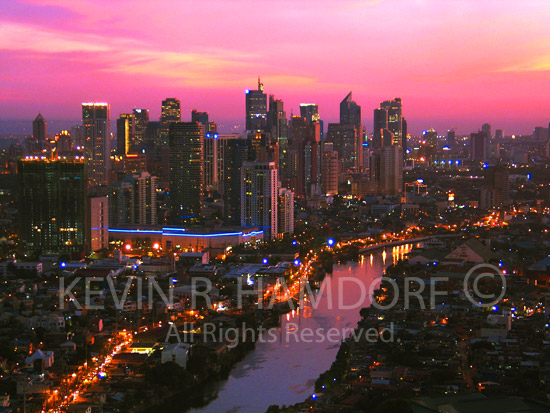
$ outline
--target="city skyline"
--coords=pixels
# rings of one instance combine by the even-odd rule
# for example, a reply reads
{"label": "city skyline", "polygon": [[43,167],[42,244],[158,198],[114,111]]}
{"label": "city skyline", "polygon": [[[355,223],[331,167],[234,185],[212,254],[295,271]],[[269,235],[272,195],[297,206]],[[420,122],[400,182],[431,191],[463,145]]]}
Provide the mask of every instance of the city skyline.
{"label": "city skyline", "polygon": [[[88,0],[38,2],[31,0],[6,3],[0,22],[0,55],[5,63],[0,79],[3,91],[0,100],[2,119],[34,119],[39,112],[47,119],[79,119],[79,103],[86,101],[106,101],[111,104],[112,118],[135,107],[149,109],[153,120],[160,116],[160,102],[167,96],[177,97],[182,103],[183,120],[188,119],[192,109],[209,112],[211,118],[222,123],[242,122],[245,89],[254,87],[259,74],[267,92],[284,101],[287,115],[299,113],[299,103],[310,102],[318,104],[320,117],[327,123],[338,120],[338,104],[349,91],[353,91],[354,100],[363,107],[365,124],[369,131],[373,122],[369,115],[383,99],[402,97],[411,134],[432,127],[441,133],[456,126],[459,134],[468,134],[487,122],[508,133],[529,134],[535,126],[547,126],[548,91],[550,87],[548,44],[544,23],[550,12],[541,0],[520,3],[488,1],[478,4],[472,1],[444,4],[432,1],[404,2],[400,0],[292,3],[283,1],[276,7],[243,0],[232,6],[231,12],[218,1],[203,2],[200,8],[192,4],[133,2],[130,9],[123,0],[114,5],[91,4]],[[149,22],[145,19],[154,14],[163,18]],[[389,24],[392,36],[386,35]]]}

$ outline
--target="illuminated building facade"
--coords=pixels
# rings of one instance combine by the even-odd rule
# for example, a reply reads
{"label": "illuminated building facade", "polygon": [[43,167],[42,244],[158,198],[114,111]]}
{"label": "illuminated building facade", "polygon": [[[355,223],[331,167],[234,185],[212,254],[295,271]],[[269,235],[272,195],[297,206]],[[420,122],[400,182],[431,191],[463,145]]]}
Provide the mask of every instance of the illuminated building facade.
{"label": "illuminated building facade", "polygon": [[82,121],[86,131],[85,151],[89,162],[88,164],[89,182],[90,186],[99,186],[107,184],[109,167],[110,167],[110,107],[108,103],[82,103]]}
{"label": "illuminated building facade", "polygon": [[18,205],[18,215],[19,239],[29,249],[44,252],[70,252],[79,253],[86,250],[86,220],[88,205],[86,182],[86,165],[83,159],[67,160],[48,160],[29,157],[31,158],[19,160],[18,171],[20,194]]}
{"label": "illuminated building facade", "polygon": [[246,112],[246,130],[255,132],[260,131],[264,132],[266,130],[267,122],[267,96],[264,92],[263,85],[258,77],[258,90],[246,90],[245,100]]}
{"label": "illuminated building facade", "polygon": [[170,155],[169,159],[170,169],[170,222],[174,225],[197,223],[202,220],[202,214],[204,190],[204,130],[202,124],[195,122],[177,122],[170,125],[169,139]]}

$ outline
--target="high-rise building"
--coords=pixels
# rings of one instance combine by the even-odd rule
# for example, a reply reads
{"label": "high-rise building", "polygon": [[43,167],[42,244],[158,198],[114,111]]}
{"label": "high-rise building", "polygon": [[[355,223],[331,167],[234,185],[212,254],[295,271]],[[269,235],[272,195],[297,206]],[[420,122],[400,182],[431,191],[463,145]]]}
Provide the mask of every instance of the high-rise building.
{"label": "high-rise building", "polygon": [[470,134],[471,159],[476,162],[485,162],[487,159],[487,143],[488,139],[485,132],[479,131],[479,132]]}
{"label": "high-rise building", "polygon": [[45,141],[47,137],[47,123],[43,116],[39,113],[33,122],[33,138],[40,141]]}
{"label": "high-rise building", "polygon": [[491,125],[487,123],[485,123],[484,125],[483,123],[481,130],[486,136],[489,141],[492,137],[492,134]]}
{"label": "high-rise building", "polygon": [[423,143],[424,152],[426,161],[431,165],[435,159],[437,151],[438,143],[438,137],[437,133],[434,129],[430,129],[423,132],[423,138],[425,143]]}
{"label": "high-rise building", "polygon": [[225,141],[223,147],[223,167],[224,171],[223,182],[224,214],[224,220],[227,225],[240,225],[241,219],[241,171],[243,163],[249,159],[248,153],[250,149],[248,140],[236,138]]}
{"label": "high-rise building", "polygon": [[[496,141],[500,141],[502,140],[504,136],[503,131],[502,129],[496,129],[495,132],[495,139]],[[549,130],[550,132],[550,128],[549,126]]]}
{"label": "high-rise building", "polygon": [[288,189],[284,188],[279,188],[278,205],[278,210],[277,214],[278,220],[278,233],[280,237],[286,234],[294,234],[294,195],[292,191]]}
{"label": "high-rise building", "polygon": [[169,125],[170,123],[179,122],[181,121],[181,108],[180,101],[175,98],[167,98],[162,101],[161,110],[161,115],[160,122],[164,125]]}
{"label": "high-rise building", "polygon": [[386,109],[380,108],[376,108],[378,109],[374,109],[373,136],[372,145],[373,149],[379,149],[382,145],[382,139],[384,131],[388,129],[388,122],[387,113]]}
{"label": "high-rise building", "polygon": [[388,129],[393,135],[394,145],[396,144],[403,147],[403,125],[402,106],[402,102],[401,98],[395,98],[392,100],[382,101],[379,107],[386,110],[387,114]]}
{"label": "high-rise building", "polygon": [[379,178],[380,186],[380,192],[387,195],[398,196],[403,192],[403,157],[401,145],[393,145],[381,148],[380,161],[380,174]]}
{"label": "high-rise building", "polygon": [[204,165],[205,187],[207,191],[218,190],[218,162],[220,158],[218,154],[219,148],[219,134],[217,133],[206,132],[204,136]]}
{"label": "high-rise building", "polygon": [[204,190],[204,130],[202,124],[195,122],[177,122],[170,125],[169,139],[170,155],[169,161],[170,165],[170,222],[175,225],[197,223],[202,220],[202,214]]}
{"label": "high-rise building", "polygon": [[209,117],[208,112],[200,112],[195,109],[193,109],[191,115],[191,121],[194,122],[198,122],[202,124],[204,126],[208,124],[209,122]]}
{"label": "high-rise building", "polygon": [[324,143],[323,148],[321,164],[322,165],[321,184],[322,193],[327,196],[333,196],[338,194],[339,174],[339,170],[338,153],[333,150],[333,143]]}
{"label": "high-rise building", "polygon": [[149,109],[137,108],[133,109],[133,113],[135,120],[135,138],[133,147],[131,149],[132,152],[141,152],[146,146],[146,134],[147,128],[149,121]]}
{"label": "high-rise building", "polygon": [[317,104],[309,103],[304,103],[300,104],[300,116],[305,118],[309,122],[318,121],[321,119],[320,118],[318,110],[318,106]]}
{"label": "high-rise building", "polygon": [[321,181],[320,176],[321,172],[320,165],[320,125],[319,121],[308,122],[305,117],[297,116],[293,116],[291,120],[289,152],[290,158],[290,185],[295,194],[300,197],[309,197],[319,195],[321,190],[320,185]]}
{"label": "high-rise building", "polygon": [[340,104],[340,124],[350,124],[355,125],[359,128],[361,124],[361,106],[354,102],[352,98],[352,92],[350,91]]}
{"label": "high-rise building", "polygon": [[88,203],[87,228],[88,230],[87,245],[90,251],[96,251],[101,249],[108,248],[109,238],[108,234],[109,224],[109,207],[108,198],[104,196],[90,196],[88,199]]}
{"label": "high-rise building", "polygon": [[456,146],[456,133],[454,129],[452,129],[447,131],[447,135],[446,142],[447,145],[451,150],[455,148]]}
{"label": "high-rise building", "polygon": [[288,121],[287,119],[283,101],[279,99],[275,99],[273,95],[269,95],[269,109],[267,117],[267,129],[270,135],[272,141],[276,141],[278,144],[278,167],[280,179],[287,184],[290,178],[289,163],[289,151],[288,142],[289,136]]}
{"label": "high-rise building", "polygon": [[246,130],[255,132],[260,131],[265,131],[267,124],[267,97],[263,90],[263,85],[258,77],[258,90],[246,90],[245,102],[246,110]]}
{"label": "high-rise building", "polygon": [[116,183],[110,188],[109,197],[109,220],[111,228],[121,225],[157,225],[157,189],[158,179],[146,172],[136,173],[125,176],[123,180]]}
{"label": "high-rise building", "polygon": [[480,208],[485,209],[489,209],[509,204],[509,171],[505,165],[496,165],[490,167],[485,170],[484,184],[481,190]]}
{"label": "high-rise building", "polygon": [[358,151],[360,139],[358,130],[356,125],[348,123],[329,123],[328,128],[326,141],[332,143],[334,149],[338,154],[340,161],[340,170],[342,174],[344,174],[360,165]]}
{"label": "high-rise building", "polygon": [[258,227],[264,230],[264,239],[272,239],[277,237],[278,233],[277,224],[278,226],[278,182],[277,169],[274,162],[260,162],[246,161],[242,163],[241,172],[241,226],[250,227]]}
{"label": "high-rise building", "polygon": [[127,155],[130,151],[133,144],[135,140],[135,118],[134,114],[122,113],[124,114],[120,114],[119,119],[117,119],[117,155],[122,156]]}
{"label": "high-rise building", "polygon": [[19,238],[26,247],[36,251],[57,253],[62,252],[82,253],[88,250],[86,246],[86,221],[88,206],[87,200],[86,173],[86,164],[84,159],[62,160],[54,160],[20,159],[18,166],[18,173],[20,193],[18,204],[18,210]]}
{"label": "high-rise building", "polygon": [[71,133],[70,131],[72,143],[74,148],[80,151],[80,150],[84,150],[85,145],[86,141],[86,128],[82,125],[75,125],[71,127]]}
{"label": "high-rise building", "polygon": [[86,155],[89,161],[88,165],[89,183],[92,186],[106,185],[110,166],[110,108],[108,103],[82,103],[82,119],[86,132],[86,140],[85,147]]}

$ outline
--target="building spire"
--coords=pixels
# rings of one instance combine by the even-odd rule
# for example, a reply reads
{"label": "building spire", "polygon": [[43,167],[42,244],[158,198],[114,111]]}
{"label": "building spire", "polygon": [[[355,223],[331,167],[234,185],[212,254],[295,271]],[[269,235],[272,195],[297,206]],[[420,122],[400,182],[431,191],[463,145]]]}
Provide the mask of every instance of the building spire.
{"label": "building spire", "polygon": [[258,76],[258,90],[263,92],[263,84],[261,83],[260,76]]}

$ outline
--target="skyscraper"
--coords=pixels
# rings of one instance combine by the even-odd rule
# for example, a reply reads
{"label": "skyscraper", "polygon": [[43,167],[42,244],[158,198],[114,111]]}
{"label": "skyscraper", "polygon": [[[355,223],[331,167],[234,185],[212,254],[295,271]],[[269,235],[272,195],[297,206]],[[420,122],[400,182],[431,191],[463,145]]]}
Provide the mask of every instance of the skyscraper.
{"label": "skyscraper", "polygon": [[193,109],[191,115],[191,121],[194,122],[198,122],[202,124],[204,126],[208,124],[209,123],[209,119],[208,112],[200,112],[195,109]]}
{"label": "skyscraper", "polygon": [[481,130],[486,136],[489,141],[492,137],[492,132],[491,125],[487,123],[485,123],[484,125],[483,123]]}
{"label": "skyscraper", "polygon": [[169,161],[170,165],[170,223],[177,225],[201,222],[202,214],[204,187],[204,130],[202,124],[195,122],[177,122],[170,125],[169,139],[170,155]]}
{"label": "skyscraper", "polygon": [[240,225],[241,221],[241,171],[243,163],[248,160],[249,144],[249,140],[236,138],[237,139],[228,139],[223,146],[223,157],[224,161],[223,166],[224,170],[223,185],[224,211],[224,220],[227,225]]}
{"label": "skyscraper", "polygon": [[387,114],[388,129],[393,135],[394,142],[392,143],[403,147],[403,143],[402,104],[401,98],[395,98],[392,100],[382,101],[379,107],[386,110]]}
{"label": "skyscraper", "polygon": [[309,122],[318,121],[321,119],[320,118],[318,110],[318,106],[317,104],[309,103],[304,103],[300,104],[300,116],[305,118]]}
{"label": "skyscraper", "polygon": [[382,139],[384,131],[388,129],[388,116],[386,109],[378,108],[374,110],[373,136],[372,145],[373,149],[379,149],[382,145]]}
{"label": "skyscraper", "polygon": [[359,164],[358,153],[357,151],[359,138],[357,128],[354,124],[330,123],[329,122],[326,141],[332,143],[334,149],[338,154],[340,161],[341,167],[340,169],[342,173],[346,173],[350,170],[355,168]]}
{"label": "skyscraper", "polygon": [[135,141],[131,150],[133,152],[141,152],[145,148],[146,136],[146,132],[149,121],[149,110],[147,109],[137,108],[133,110],[135,121]]}
{"label": "skyscraper", "polygon": [[18,211],[19,237],[26,247],[36,251],[57,253],[63,251],[68,252],[81,253],[86,250],[86,220],[87,212],[86,165],[84,159],[70,160],[54,160],[20,159],[18,166],[18,173],[20,193],[18,204]]}
{"label": "skyscraper", "polygon": [[294,195],[292,191],[288,189],[284,188],[279,188],[278,197],[278,210],[277,214],[278,224],[278,235],[293,234],[294,232]]}
{"label": "skyscraper", "polygon": [[297,116],[291,117],[291,125],[290,132],[291,142],[289,146],[290,164],[290,178],[291,188],[297,196],[304,197],[302,196],[310,197],[320,194],[320,185],[321,181],[320,176],[320,125],[319,121],[308,122],[305,117]]}
{"label": "skyscraper", "polygon": [[181,121],[181,110],[180,101],[175,98],[167,98],[162,101],[161,110],[161,115],[160,122],[165,125],[172,123]]}
{"label": "skyscraper", "polygon": [[357,103],[353,101],[352,96],[351,90],[349,93],[340,104],[340,124],[352,124],[358,127],[361,125],[361,107]]}
{"label": "skyscraper", "polygon": [[479,132],[470,134],[471,159],[476,162],[485,162],[487,159],[487,136],[485,132],[479,131]]}
{"label": "skyscraper", "polygon": [[273,95],[269,95],[269,109],[267,117],[267,129],[270,135],[272,141],[276,141],[278,144],[278,168],[280,180],[287,184],[290,177],[289,166],[288,137],[289,139],[288,121],[287,119],[283,101],[279,99],[275,99]]}
{"label": "skyscraper", "polygon": [[86,140],[85,147],[86,155],[89,161],[89,182],[91,186],[106,185],[110,166],[110,108],[108,103],[82,103],[82,119],[86,132]]}
{"label": "skyscraper", "polygon": [[88,210],[86,227],[87,229],[87,239],[86,244],[90,251],[96,251],[104,248],[108,248],[109,238],[108,234],[109,224],[109,205],[108,198],[104,196],[90,196],[88,199]]}
{"label": "skyscraper", "polygon": [[125,176],[123,180],[116,183],[110,188],[109,197],[109,225],[113,227],[121,225],[157,225],[157,188],[158,178],[146,172],[141,172],[136,174],[132,174]]}
{"label": "skyscraper", "polygon": [[333,196],[338,194],[339,172],[338,157],[338,153],[333,150],[333,143],[324,143],[323,148],[321,164],[322,166],[322,180],[321,185],[322,193],[327,196]]}
{"label": "skyscraper", "polygon": [[456,146],[456,133],[454,129],[452,129],[447,131],[447,135],[446,142],[447,145],[451,150],[455,148]]}
{"label": "skyscraper", "polygon": [[403,157],[401,145],[393,145],[381,148],[380,163],[380,192],[387,195],[398,196],[403,192]]}
{"label": "skyscraper", "polygon": [[47,137],[47,123],[43,116],[39,113],[33,122],[33,138],[40,141],[45,141]]}
{"label": "skyscraper", "polygon": [[436,156],[438,143],[438,137],[437,133],[434,129],[430,129],[423,132],[424,143],[423,146],[426,160],[430,165],[434,161]]}
{"label": "skyscraper", "polygon": [[484,183],[481,191],[480,208],[485,209],[490,209],[508,204],[510,200],[509,195],[509,171],[505,165],[496,165],[490,167],[485,170]]}
{"label": "skyscraper", "polygon": [[258,90],[246,90],[245,102],[246,110],[246,130],[255,132],[260,131],[265,131],[267,124],[267,97],[263,90],[263,85],[258,77]]}
{"label": "skyscraper", "polygon": [[122,156],[129,154],[133,143],[135,140],[135,118],[134,114],[123,114],[125,113],[119,115],[119,119],[117,119],[117,155]]}
{"label": "skyscraper", "polygon": [[241,225],[247,227],[257,226],[264,230],[264,239],[272,239],[277,237],[278,233],[277,224],[278,226],[278,182],[277,169],[274,162],[260,162],[246,161],[242,163],[241,174]]}

